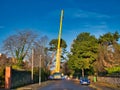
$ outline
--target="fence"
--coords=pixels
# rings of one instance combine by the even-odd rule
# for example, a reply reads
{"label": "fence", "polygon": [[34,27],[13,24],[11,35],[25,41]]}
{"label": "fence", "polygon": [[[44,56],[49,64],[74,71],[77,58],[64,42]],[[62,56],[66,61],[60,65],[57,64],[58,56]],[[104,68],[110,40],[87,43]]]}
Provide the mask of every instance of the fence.
{"label": "fence", "polygon": [[[0,69],[1,70],[0,79],[0,88],[7,88],[5,89],[16,88],[17,87],[26,85],[32,83],[38,83],[39,81],[39,68],[34,68],[33,78],[33,82],[31,79],[31,71],[23,70],[17,70],[11,68],[11,67],[5,67],[7,68],[2,70]],[[45,81],[45,79],[46,81],[49,75],[49,71],[48,70],[44,70],[42,67],[41,72],[41,82]],[[6,69],[8,68],[8,70]]]}
{"label": "fence", "polygon": [[25,85],[31,83],[31,73],[32,72],[28,71],[14,70],[12,70],[12,74],[11,83],[11,88],[12,88]]}

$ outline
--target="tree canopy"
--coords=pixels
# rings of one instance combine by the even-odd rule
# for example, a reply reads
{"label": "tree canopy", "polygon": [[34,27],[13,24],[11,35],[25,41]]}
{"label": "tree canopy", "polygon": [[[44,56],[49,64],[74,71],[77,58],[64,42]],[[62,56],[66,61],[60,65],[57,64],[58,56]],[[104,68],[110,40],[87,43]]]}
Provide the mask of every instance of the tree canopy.
{"label": "tree canopy", "polygon": [[97,56],[97,52],[98,42],[96,38],[95,37],[95,36],[89,34],[91,33],[87,33],[83,32],[82,34],[81,32],[73,42],[72,46],[71,47],[71,54],[69,55],[69,59],[68,64],[70,68],[75,69],[88,69],[90,68],[92,63],[96,60]]}
{"label": "tree canopy", "polygon": [[120,37],[119,33],[116,31],[115,33],[111,33],[111,32],[106,33],[99,37],[99,43],[106,45],[105,44],[107,45],[112,44],[118,41]]}
{"label": "tree canopy", "polygon": [[[69,59],[68,64],[69,68],[75,71],[78,70],[82,70],[82,74],[84,77],[84,70],[92,70],[92,72],[109,72],[118,70],[120,63],[120,54],[119,56],[120,52],[120,43],[119,45],[118,41],[120,37],[119,33],[117,31],[114,33],[109,32],[102,35],[97,39],[96,37],[87,32],[80,33],[74,41],[73,39],[73,42],[71,46],[71,51],[69,55],[68,54]],[[116,70],[112,70],[114,69],[116,68]]]}
{"label": "tree canopy", "polygon": [[26,30],[26,31],[19,32],[16,34],[9,36],[4,42],[4,46],[3,44],[4,51],[10,55],[18,60],[18,64],[21,64],[24,59],[28,54],[28,53],[31,48],[31,46],[32,46],[35,39],[37,35],[31,31]]}
{"label": "tree canopy", "polygon": [[[120,55],[120,43],[119,45],[118,41],[120,37],[119,33],[117,32],[113,33],[109,32],[107,33],[106,33],[101,36],[100,35],[99,42],[98,52],[99,50],[98,54],[98,58],[96,62],[95,63],[97,71],[102,72],[108,70],[109,70],[109,68],[115,67],[120,65],[120,61],[119,57],[120,59],[119,53]],[[99,66],[99,67],[96,66],[100,65]]]}
{"label": "tree canopy", "polygon": [[[49,50],[53,52],[54,54],[55,55],[57,51],[58,47],[57,44],[58,46],[58,39],[53,39],[49,42],[50,48],[49,46]],[[64,59],[65,59],[64,56],[65,52],[66,54],[66,49],[67,45],[65,40],[61,39],[60,47],[61,51],[61,58]]]}
{"label": "tree canopy", "polygon": [[[50,45],[49,50],[50,51],[52,52],[52,56],[51,54],[52,58],[50,62],[52,65],[52,62],[56,61],[55,58],[56,52],[57,54],[58,44],[58,39],[52,39],[49,43],[49,47]],[[61,39],[60,44],[60,51],[61,63],[66,59],[65,56],[66,52],[67,53],[66,49],[67,45],[65,40]]]}
{"label": "tree canopy", "polygon": [[[52,51],[56,51],[57,50],[58,40],[59,39],[52,39],[49,43],[50,47],[49,50]],[[64,41],[66,40],[61,39],[61,41],[60,48],[65,49],[67,46],[66,42]]]}

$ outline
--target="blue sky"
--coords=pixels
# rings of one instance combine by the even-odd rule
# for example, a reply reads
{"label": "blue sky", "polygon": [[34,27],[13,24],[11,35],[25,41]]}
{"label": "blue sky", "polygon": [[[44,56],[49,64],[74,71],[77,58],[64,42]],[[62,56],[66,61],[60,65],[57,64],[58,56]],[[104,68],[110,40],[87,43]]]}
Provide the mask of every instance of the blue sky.
{"label": "blue sky", "polygon": [[58,37],[59,26],[60,18],[60,13],[63,8],[64,12],[64,15],[62,33],[62,38],[67,41],[68,49],[67,47],[68,51],[72,42],[76,37],[79,33],[84,32],[89,32],[97,37],[100,37],[98,36],[108,32],[113,32],[118,31],[120,34],[120,8],[119,3],[120,5],[120,0],[0,0],[0,47],[2,44],[3,40],[5,40],[8,36],[16,33],[16,30],[23,30],[30,29],[36,32],[41,35],[41,36],[46,35],[48,36],[49,40],[54,39]]}

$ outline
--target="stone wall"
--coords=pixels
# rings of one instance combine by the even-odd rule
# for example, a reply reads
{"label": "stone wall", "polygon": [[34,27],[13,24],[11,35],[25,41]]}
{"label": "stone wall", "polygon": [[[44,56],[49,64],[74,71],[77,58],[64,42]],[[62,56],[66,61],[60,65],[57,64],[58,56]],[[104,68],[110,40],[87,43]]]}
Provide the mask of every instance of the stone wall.
{"label": "stone wall", "polygon": [[[107,83],[120,87],[120,77],[97,77],[97,81],[99,82],[103,82]],[[93,76],[89,76],[90,80],[93,81]]]}

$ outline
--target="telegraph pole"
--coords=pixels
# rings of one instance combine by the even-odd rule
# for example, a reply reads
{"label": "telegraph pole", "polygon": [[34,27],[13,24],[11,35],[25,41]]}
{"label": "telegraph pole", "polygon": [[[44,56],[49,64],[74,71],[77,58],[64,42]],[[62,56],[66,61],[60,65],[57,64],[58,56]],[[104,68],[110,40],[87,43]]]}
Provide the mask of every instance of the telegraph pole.
{"label": "telegraph pole", "polygon": [[61,40],[62,29],[62,25],[63,15],[64,11],[62,9],[61,11],[60,24],[60,26],[58,38],[58,44],[57,49],[56,62],[56,66],[55,70],[56,72],[60,72],[60,50],[61,52],[60,48]]}
{"label": "telegraph pole", "polygon": [[31,78],[33,84],[33,65],[34,53],[34,49],[32,47],[32,61],[31,72]]}
{"label": "telegraph pole", "polygon": [[41,85],[41,56],[40,54],[40,58],[39,67],[39,85]]}

